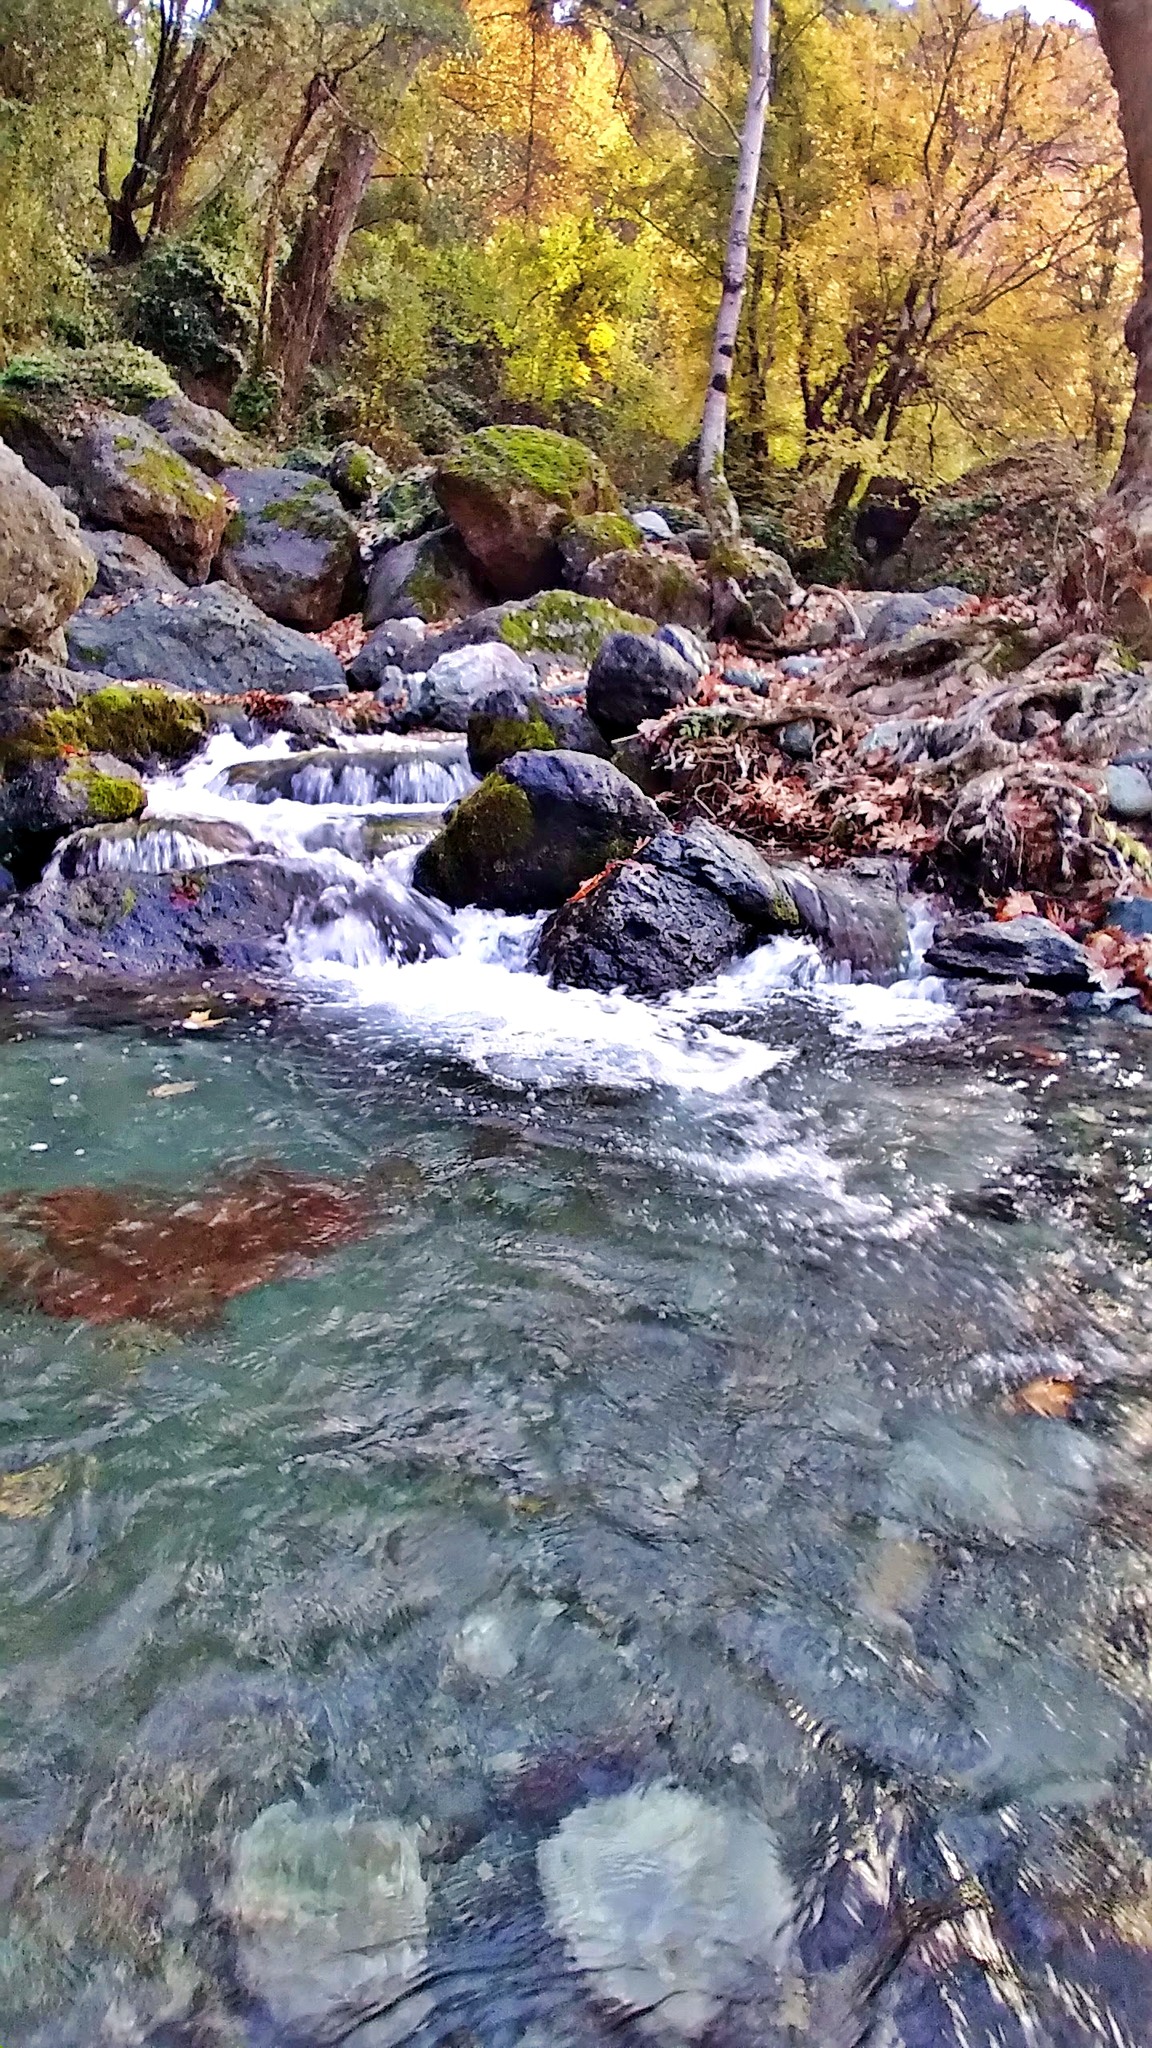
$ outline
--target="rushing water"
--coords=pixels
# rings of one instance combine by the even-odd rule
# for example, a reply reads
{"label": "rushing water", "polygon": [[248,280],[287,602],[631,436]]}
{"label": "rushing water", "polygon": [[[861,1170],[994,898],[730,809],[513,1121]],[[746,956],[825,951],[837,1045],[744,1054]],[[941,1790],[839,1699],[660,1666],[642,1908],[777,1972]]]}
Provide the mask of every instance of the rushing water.
{"label": "rushing water", "polygon": [[[5,2048],[378,2048],[400,2041],[520,2048],[699,2042],[710,2048],[1140,2045],[1152,2039],[1150,1239],[1152,1039],[1131,1012],[966,1022],[926,980],[877,991],[838,981],[804,944],[777,941],[710,986],[659,1007],[552,990],[526,970],[531,922],[463,915],[424,962],[397,967],[363,906],[300,925],[292,942],[300,1006],[199,1031],[173,1023],[82,1025],[83,1011],[10,1014],[0,1070],[0,1276],[8,1296],[0,1387],[0,2036]],[[153,792],[159,821],[251,818],[264,841],[328,861],[335,886],[364,887],[334,784],[253,806],[222,786],[240,750],[219,740],[181,781]],[[377,859],[373,883],[403,892],[410,848]],[[342,809],[384,818],[351,776]]]}

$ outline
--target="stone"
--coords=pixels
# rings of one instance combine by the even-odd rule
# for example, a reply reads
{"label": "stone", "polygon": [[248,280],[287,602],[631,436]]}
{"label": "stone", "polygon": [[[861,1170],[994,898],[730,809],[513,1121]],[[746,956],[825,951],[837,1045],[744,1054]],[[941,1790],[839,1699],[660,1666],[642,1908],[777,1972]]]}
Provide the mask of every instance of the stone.
{"label": "stone", "polygon": [[37,877],[57,844],[71,832],[86,827],[131,818],[143,810],[147,793],[134,769],[109,754],[97,753],[35,760],[7,775],[0,785],[0,857],[20,881]]}
{"label": "stone", "polygon": [[636,730],[640,724],[690,700],[699,680],[696,670],[671,646],[652,637],[632,632],[610,633],[592,664],[587,683],[587,711],[608,739],[619,738]]}
{"label": "stone", "polygon": [[515,753],[540,748],[593,753],[607,759],[607,744],[578,705],[554,702],[544,692],[503,685],[474,702],[468,721],[468,759],[474,774],[482,778]]}
{"label": "stone", "polygon": [[466,732],[474,703],[495,689],[504,688],[522,692],[535,687],[535,671],[500,640],[443,654],[433,663],[419,686],[413,686],[411,697],[413,714],[424,724],[448,731]]}
{"label": "stone", "polygon": [[84,529],[84,542],[95,558],[97,567],[93,596],[132,597],[146,593],[183,594],[189,586],[160,554],[137,535],[108,530]]}
{"label": "stone", "polygon": [[249,466],[253,459],[253,450],[242,433],[221,413],[210,407],[198,404],[180,390],[155,400],[145,407],[142,417],[176,453],[209,476],[218,477],[225,468]]}
{"label": "stone", "polygon": [[247,1990],[262,2002],[277,2027],[309,2034],[359,2010],[356,2034],[370,2048],[382,2038],[368,2016],[374,2004],[390,2005],[420,1973],[427,1947],[427,1887],[421,1871],[419,1834],[394,1819],[307,1811],[289,1802],[266,1808],[234,1844],[229,1885],[220,1904],[235,1929],[238,1973]]}
{"label": "stone", "polygon": [[365,625],[373,629],[390,620],[418,619],[427,623],[465,619],[483,609],[486,600],[477,583],[475,572],[458,537],[447,527],[442,526],[390,548],[378,556],[369,575],[364,613]]}
{"label": "stone", "polygon": [[670,541],[673,536],[672,530],[663,514],[653,508],[643,508],[632,515],[634,522],[647,539],[657,541]]}
{"label": "stone", "polygon": [[175,452],[160,435],[140,419],[114,413],[96,423],[78,442],[72,457],[72,472],[92,524],[133,532],[159,552],[191,584],[206,582],[229,516],[226,490]]}
{"label": "stone", "polygon": [[229,517],[220,553],[220,573],[226,582],[240,590],[277,622],[312,632],[323,630],[342,615],[348,583],[358,560],[356,528],[335,494],[323,480],[300,472],[274,468],[247,470],[228,468],[220,478],[237,506]]}
{"label": "stone", "polygon": [[557,544],[567,578],[574,585],[578,585],[582,576],[592,563],[600,557],[624,550],[637,550],[643,546],[644,536],[638,524],[626,513],[609,512],[582,516],[573,520],[560,531]]}
{"label": "stone", "polygon": [[274,694],[311,690],[319,683],[344,680],[340,662],[327,648],[269,619],[246,596],[224,584],[215,583],[173,601],[146,596],[126,603],[110,617],[84,609],[68,629],[69,660],[76,670],[92,669],[116,679],[154,679],[196,693],[234,697],[258,690]]}
{"label": "stone", "polygon": [[807,762],[814,758],[817,734],[815,723],[811,719],[791,720],[779,730],[777,737],[780,750],[794,760]]}
{"label": "stone", "polygon": [[472,787],[464,745],[459,741],[436,744],[394,741],[355,749],[325,746],[288,754],[245,758],[227,772],[229,794],[258,804],[286,797],[302,803],[347,805],[362,808],[377,802],[449,804]]}
{"label": "stone", "polygon": [[347,699],[351,694],[347,682],[331,680],[314,684],[309,693],[313,702],[320,705],[326,705]]}
{"label": "stone", "polygon": [[546,429],[524,426],[494,426],[469,436],[437,465],[433,486],[439,503],[498,597],[523,598],[558,582],[562,564],[557,544],[560,531],[579,515],[618,510],[618,499],[602,463],[578,441]]}
{"label": "stone", "polygon": [[54,493],[29,471],[19,457],[0,442],[0,657],[27,648],[44,648],[89,592],[96,575],[96,564],[73,517],[64,511]]}
{"label": "stone", "polygon": [[671,647],[692,667],[701,678],[707,673],[711,665],[711,656],[706,642],[699,636],[681,624],[665,623],[659,626],[655,636],[658,641]]}
{"label": "stone", "polygon": [[949,920],[939,926],[925,955],[928,964],[943,974],[994,981],[1020,982],[1065,993],[1093,989],[1097,984],[1091,961],[1081,945],[1042,916],[1026,915],[1003,921],[966,916]]}
{"label": "stone", "polygon": [[625,612],[605,602],[560,589],[547,591],[537,597],[488,608],[467,619],[428,635],[420,648],[402,660],[407,671],[428,667],[440,654],[471,644],[498,638],[527,658],[546,654],[571,667],[588,668],[609,636],[614,632],[653,633],[653,620]]}
{"label": "stone", "polygon": [[520,913],[555,907],[612,859],[626,858],[640,840],[662,830],[664,820],[656,804],[608,762],[593,756],[558,749],[515,754],[457,806],[438,835],[422,851],[415,870],[416,887],[456,907],[468,904]]}
{"label": "stone", "polygon": [[405,658],[422,648],[425,637],[423,622],[412,618],[402,618],[386,622],[376,629],[349,665],[346,672],[349,685],[355,690],[374,690],[379,688],[389,670],[402,664]]}
{"label": "stone", "polygon": [[1114,763],[1105,770],[1105,781],[1108,809],[1113,817],[1123,820],[1138,821],[1152,816],[1152,781],[1139,765]]}
{"label": "stone", "polygon": [[387,488],[391,480],[387,466],[370,448],[354,441],[344,441],[336,447],[327,466],[328,480],[347,509],[358,510]]}
{"label": "stone", "polygon": [[703,2037],[726,2009],[754,1997],[758,2009],[770,2008],[791,1953],[797,1905],[774,1835],[760,1816],[712,1803],[666,1782],[587,1802],[569,1813],[537,1849],[537,1865],[549,1923],[592,1990],[614,2015],[634,2018],[643,2033],[691,2042]]}
{"label": "stone", "polygon": [[1032,594],[1051,572],[1063,550],[1089,529],[1100,490],[1089,464],[1070,443],[1039,442],[971,470],[933,494],[923,504],[902,545],[885,564],[882,578],[888,588],[929,590],[945,583],[971,594],[999,593]]}
{"label": "stone", "polygon": [[556,983],[607,992],[621,988],[634,997],[656,998],[706,979],[752,944],[750,928],[713,889],[637,859],[612,867],[588,889],[560,906],[547,921],[538,941],[536,965]]}
{"label": "stone", "polygon": [[[155,686],[110,682],[106,677],[80,678],[74,675],[70,679],[79,686],[67,694],[50,687],[36,692],[41,701],[0,699],[0,760],[8,770],[39,760],[47,760],[85,752],[107,753],[142,770],[177,763],[191,757],[202,741],[210,721],[196,698],[171,693]],[[56,672],[64,680],[70,672]]]}
{"label": "stone", "polygon": [[901,640],[910,631],[929,622],[937,611],[954,609],[967,601],[964,593],[958,590],[942,588],[926,593],[901,593],[892,595],[876,606],[866,626],[864,644],[868,649]]}
{"label": "stone", "polygon": [[689,563],[651,549],[627,549],[597,557],[579,580],[582,593],[656,620],[658,624],[677,624],[699,633],[707,632],[711,615],[711,593],[708,585]]}
{"label": "stone", "polygon": [[399,475],[363,508],[360,529],[363,544],[372,552],[397,545],[443,523],[443,516],[432,487],[434,464],[423,463]]}
{"label": "stone", "polygon": [[1105,928],[1116,930],[1134,937],[1152,937],[1152,898],[1134,896],[1122,898],[1115,898],[1107,907],[1101,919],[1101,925]]}

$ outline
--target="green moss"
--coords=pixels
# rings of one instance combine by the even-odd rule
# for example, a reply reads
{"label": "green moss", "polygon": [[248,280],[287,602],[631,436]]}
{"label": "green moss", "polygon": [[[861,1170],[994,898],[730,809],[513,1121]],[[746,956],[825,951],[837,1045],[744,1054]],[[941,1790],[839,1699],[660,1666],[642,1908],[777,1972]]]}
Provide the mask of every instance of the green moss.
{"label": "green moss", "polygon": [[921,516],[939,531],[948,532],[965,529],[983,515],[1003,510],[1004,500],[1000,493],[989,492],[968,498],[941,499],[929,506]]}
{"label": "green moss", "polygon": [[194,700],[178,698],[159,688],[112,685],[83,698],[74,708],[59,707],[29,716],[19,731],[0,738],[0,762],[13,769],[37,759],[59,758],[73,752],[107,752],[136,766],[153,760],[180,761],[191,756],[207,728],[207,713]]}
{"label": "green moss", "polygon": [[604,600],[558,590],[547,592],[515,609],[506,612],[500,623],[500,637],[519,654],[545,651],[568,659],[578,666],[589,666],[610,632],[623,631],[651,634],[656,628],[653,618],[630,613]]}
{"label": "green moss", "polygon": [[596,509],[615,509],[619,503],[604,466],[581,442],[550,430],[524,426],[487,427],[466,438],[457,451],[440,466],[443,478],[481,485],[499,496],[527,489],[576,513],[584,501]]}
{"label": "green moss", "polygon": [[268,503],[258,513],[259,522],[299,532],[310,538],[339,541],[346,538],[349,532],[347,519],[340,508],[332,502],[329,488],[323,479],[313,478],[301,483],[291,496]]}
{"label": "green moss", "polygon": [[[212,483],[174,451],[145,444],[124,464],[128,475],[145,489],[174,499],[189,516],[195,519],[210,517],[220,502],[221,488]],[[115,444],[118,449],[133,445],[117,437]]]}
{"label": "green moss", "polygon": [[279,408],[282,395],[282,386],[274,371],[250,369],[241,376],[233,389],[228,409],[228,415],[232,423],[243,432],[258,436],[271,424]]}
{"label": "green moss", "polygon": [[644,536],[641,530],[626,513],[604,512],[578,516],[565,526],[559,538],[561,552],[571,573],[579,574],[595,560],[602,556],[627,550],[640,550],[644,544]]}
{"label": "green moss", "polygon": [[487,875],[507,857],[530,843],[536,826],[528,796],[497,772],[490,773],[476,790],[458,804],[442,830],[421,855],[416,874],[417,887],[427,888],[452,905],[469,901],[472,881],[477,872]]}
{"label": "green moss", "polygon": [[90,822],[97,824],[121,822],[139,815],[145,805],[146,793],[140,782],[107,774],[84,763],[77,763],[66,770],[66,781],[83,788],[87,802]]}
{"label": "green moss", "polygon": [[468,735],[469,757],[475,771],[485,775],[516,753],[537,750],[555,750],[557,743],[555,736],[538,711],[533,709],[523,717],[487,715],[474,711],[469,721]]}
{"label": "green moss", "polygon": [[25,393],[36,399],[70,402],[103,399],[124,412],[138,412],[153,399],[172,395],[178,387],[163,362],[147,350],[121,341],[86,348],[40,350],[15,357],[0,374],[0,393]]}

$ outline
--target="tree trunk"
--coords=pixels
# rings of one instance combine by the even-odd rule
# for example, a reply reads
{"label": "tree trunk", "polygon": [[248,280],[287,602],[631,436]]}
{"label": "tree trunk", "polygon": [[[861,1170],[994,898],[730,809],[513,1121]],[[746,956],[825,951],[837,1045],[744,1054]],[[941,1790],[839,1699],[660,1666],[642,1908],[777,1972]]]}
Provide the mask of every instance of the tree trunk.
{"label": "tree trunk", "polygon": [[1142,288],[1126,322],[1125,336],[1136,363],[1134,396],[1119,467],[1094,526],[1067,562],[1064,595],[1097,621],[1102,618],[1124,643],[1142,659],[1152,658],[1152,0],[1082,0],[1092,14],[1115,87],[1130,179],[1139,215],[1143,246]]}
{"label": "tree trunk", "polygon": [[344,124],[334,136],[299,225],[290,253],[273,295],[269,335],[268,362],[281,376],[286,410],[294,408],[315,349],[337,267],[343,255],[376,160],[377,144],[370,131]]}
{"label": "tree trunk", "polygon": [[721,297],[715,328],[709,380],[703,407],[697,471],[698,490],[709,525],[716,534],[735,534],[739,527],[739,513],[725,477],[724,463],[728,401],[733,361],[747,275],[750,231],[758,184],[771,77],[770,0],[753,0],[748,88],[725,255]]}

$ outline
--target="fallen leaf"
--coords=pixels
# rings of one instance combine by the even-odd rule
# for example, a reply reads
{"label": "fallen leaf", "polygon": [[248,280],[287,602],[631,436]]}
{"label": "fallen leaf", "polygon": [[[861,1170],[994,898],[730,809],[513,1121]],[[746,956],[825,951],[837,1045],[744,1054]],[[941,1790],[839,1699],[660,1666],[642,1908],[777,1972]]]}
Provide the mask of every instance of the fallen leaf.
{"label": "fallen leaf", "polygon": [[187,1031],[200,1031],[218,1028],[226,1022],[225,1018],[213,1017],[209,1010],[194,1010],[183,1021],[183,1029]]}
{"label": "fallen leaf", "polygon": [[150,1097],[161,1099],[181,1096],[195,1090],[198,1084],[193,1080],[184,1080],[163,1083],[151,1088],[148,1092]]}
{"label": "fallen leaf", "polygon": [[1023,891],[1011,891],[998,905],[995,914],[996,921],[1009,921],[1019,916],[1039,914],[1035,898],[1031,893]]}
{"label": "fallen leaf", "polygon": [[1041,1376],[1016,1389],[1010,1399],[1010,1408],[1017,1413],[1027,1413],[1053,1419],[1065,1419],[1070,1411],[1078,1390],[1074,1381],[1052,1376]]}
{"label": "fallen leaf", "polygon": [[67,1484],[66,1468],[58,1464],[44,1464],[14,1473],[0,1475],[0,1515],[12,1519],[30,1519],[46,1513],[54,1500]]}

